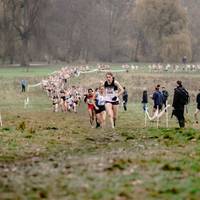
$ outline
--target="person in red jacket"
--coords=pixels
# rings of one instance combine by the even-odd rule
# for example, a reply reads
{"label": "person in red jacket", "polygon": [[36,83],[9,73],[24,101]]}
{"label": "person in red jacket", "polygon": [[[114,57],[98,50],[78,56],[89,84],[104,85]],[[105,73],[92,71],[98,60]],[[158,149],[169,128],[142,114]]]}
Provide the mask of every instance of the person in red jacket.
{"label": "person in red jacket", "polygon": [[95,114],[95,104],[94,100],[95,96],[93,90],[94,89],[89,88],[88,91],[87,95],[86,93],[84,100],[86,104],[87,102],[87,107],[90,120],[91,127],[94,128]]}

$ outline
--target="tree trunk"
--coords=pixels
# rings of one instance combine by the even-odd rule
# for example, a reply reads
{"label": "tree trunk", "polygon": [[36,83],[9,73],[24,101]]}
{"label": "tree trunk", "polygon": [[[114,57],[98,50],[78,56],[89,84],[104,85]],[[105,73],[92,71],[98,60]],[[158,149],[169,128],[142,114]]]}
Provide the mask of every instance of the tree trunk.
{"label": "tree trunk", "polygon": [[110,2],[109,7],[109,25],[108,23],[109,27],[107,28],[109,28],[108,32],[109,36],[109,58],[108,56],[109,62],[112,62],[113,46],[113,9],[112,2]]}
{"label": "tree trunk", "polygon": [[135,50],[133,46],[132,50],[131,61],[133,61],[138,62],[139,60],[138,59],[139,45],[139,39],[137,39]]}
{"label": "tree trunk", "polygon": [[29,67],[28,56],[28,39],[27,38],[23,38],[22,41],[22,49],[21,54],[20,63],[22,67],[27,67],[27,73],[29,71]]}

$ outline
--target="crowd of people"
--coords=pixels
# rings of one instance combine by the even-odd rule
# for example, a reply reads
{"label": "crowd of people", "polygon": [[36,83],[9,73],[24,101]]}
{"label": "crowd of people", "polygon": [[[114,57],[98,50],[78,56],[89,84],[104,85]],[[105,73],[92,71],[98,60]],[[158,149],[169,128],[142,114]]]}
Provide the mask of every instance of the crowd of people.
{"label": "crowd of people", "polygon": [[[172,106],[173,108],[172,113],[172,117],[174,116],[177,118],[180,128],[184,128],[185,126],[185,120],[184,113],[186,106],[189,102],[190,101],[190,97],[188,91],[183,87],[182,82],[183,81],[178,80],[176,83],[177,85],[174,91]],[[153,112],[160,111],[167,106],[167,102],[169,94],[165,87],[162,87],[162,90],[160,85],[157,85],[155,88],[155,92],[154,90],[153,95],[149,96],[152,98],[153,102]],[[195,123],[199,124],[198,123],[198,116],[197,116],[200,111],[200,89],[198,95],[197,93],[196,102],[197,106],[194,115],[195,119]],[[146,111],[147,111],[148,98],[147,90],[145,89],[144,88],[142,98],[143,110]]]}
{"label": "crowd of people", "polygon": [[[193,72],[200,71],[200,65],[198,64],[169,64],[153,63],[154,64],[149,64],[148,67],[149,72],[153,73],[160,72],[160,73],[163,72]],[[127,69],[136,70],[136,71],[140,69],[141,67],[137,65],[133,65],[123,64],[122,67],[123,69]]]}
{"label": "crowd of people", "polygon": [[[82,98],[87,105],[87,108],[91,127],[104,127],[105,123],[106,115],[108,116],[110,123],[110,127],[113,128],[116,126],[116,122],[118,114],[119,100],[119,96],[122,95],[124,110],[127,111],[128,94],[125,88],[121,86],[119,82],[116,80],[111,72],[106,72],[106,78],[105,82],[100,82],[99,87],[94,90],[90,87],[87,91],[86,89],[81,87],[72,86],[68,85],[71,78],[77,76],[78,73],[87,71],[91,68],[82,66],[84,67],[65,67],[58,71],[53,72],[46,80],[42,80],[42,87],[44,91],[46,91],[47,95],[52,102],[53,110],[55,112],[60,112],[58,111],[67,112],[72,111],[77,113],[77,109],[80,104]],[[110,69],[107,65],[105,69]]]}
{"label": "crowd of people", "polygon": [[148,66],[149,70],[149,72],[193,72],[200,71],[200,65],[198,64],[180,64],[182,65],[178,64],[162,64],[158,63],[156,64],[151,64]]}
{"label": "crowd of people", "polygon": [[[91,88],[87,89],[79,86],[70,86],[69,82],[72,77],[76,77],[82,71],[84,72],[89,70],[91,68],[86,66],[79,67],[74,67],[65,67],[58,71],[52,73],[46,80],[41,80],[42,87],[46,92],[50,100],[52,101],[53,111],[56,112],[62,111],[63,112],[72,112],[77,113],[77,109],[82,99],[87,104],[87,108],[89,116],[89,120],[91,127],[95,128],[104,127],[105,125],[106,115],[109,119],[110,127],[115,128],[117,119],[120,100],[121,98],[121,101],[124,111],[127,111],[128,96],[128,92],[125,87],[122,87],[121,85],[115,78],[111,72],[107,72],[105,78],[105,82],[101,81],[98,86],[95,90]],[[189,102],[189,95],[188,91],[184,88],[181,81],[177,81],[177,87],[174,89],[174,93],[172,107],[173,107],[172,116],[176,116],[180,127],[185,127],[185,119],[184,115],[185,107]],[[158,84],[155,88],[155,90],[152,95],[150,95],[153,101],[153,113],[158,112],[164,109],[166,110],[169,94],[165,87]],[[143,109],[145,113],[147,111],[148,97],[148,93],[146,88],[143,89],[142,99]],[[200,91],[196,98],[197,108],[194,114],[195,122],[198,123],[198,114],[200,111]],[[26,81],[22,80],[21,82],[22,92],[25,92],[26,85],[27,85]],[[100,66],[99,64],[99,69],[105,68],[105,66]],[[105,69],[110,69],[107,65]],[[125,65],[124,68],[128,68]],[[120,99],[118,98],[122,96]]]}
{"label": "crowd of people", "polygon": [[81,93],[82,95],[84,89],[80,87],[73,86],[69,87],[68,81],[70,81],[70,78],[76,76],[78,72],[77,67],[71,68],[66,67],[61,69],[61,70],[51,74],[48,78],[47,80],[42,80],[42,88],[46,91],[47,95],[51,100],[52,101],[53,109],[54,112],[58,112],[60,110],[63,112],[73,111],[73,112],[77,113],[77,106],[79,105],[81,98]]}

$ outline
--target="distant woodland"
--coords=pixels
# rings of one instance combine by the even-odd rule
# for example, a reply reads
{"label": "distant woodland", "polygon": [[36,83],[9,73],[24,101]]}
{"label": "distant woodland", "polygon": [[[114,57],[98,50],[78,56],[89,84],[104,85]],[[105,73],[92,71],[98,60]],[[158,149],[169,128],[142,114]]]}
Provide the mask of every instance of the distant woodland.
{"label": "distant woodland", "polygon": [[68,63],[76,61],[87,63],[92,61],[107,62],[180,62],[185,55],[188,62],[196,62],[200,61],[200,0],[0,0],[0,63],[19,63],[23,66],[27,66],[31,62],[66,62]]}

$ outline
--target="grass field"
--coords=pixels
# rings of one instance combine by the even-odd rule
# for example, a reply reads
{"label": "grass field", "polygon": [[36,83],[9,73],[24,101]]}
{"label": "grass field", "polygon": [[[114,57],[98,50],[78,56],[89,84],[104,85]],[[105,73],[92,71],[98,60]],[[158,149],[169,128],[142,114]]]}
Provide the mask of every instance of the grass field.
{"label": "grass field", "polygon": [[[0,199],[5,200],[47,199],[56,200],[129,200],[135,199],[139,200],[160,199],[167,200],[171,199],[178,200],[198,200],[200,196],[200,134],[199,127],[193,125],[193,114],[195,107],[194,101],[195,93],[200,84],[199,74],[153,74],[137,72],[115,74],[117,79],[128,88],[130,99],[127,113],[120,109],[116,131],[111,130],[108,126],[103,130],[91,129],[87,118],[86,106],[82,103],[78,114],[68,113],[52,113],[50,102],[44,93],[40,88],[35,88],[24,94],[20,93],[20,80],[26,78],[30,84],[36,83],[48,74],[59,68],[53,67],[33,68],[27,73],[21,68],[0,69],[0,83],[1,91],[0,110],[2,114],[3,126],[0,130]],[[144,129],[144,115],[141,108],[140,99],[142,88],[146,86],[150,92],[156,84],[160,83],[169,89],[172,97],[176,79],[181,79],[193,95],[187,117],[187,128],[183,130],[177,129],[176,119],[170,119],[169,123],[170,127],[166,129],[164,116],[158,130],[155,122],[148,122],[148,127]],[[99,81],[104,79],[104,74],[98,73],[94,75],[82,75],[77,79],[71,80],[70,84],[77,85],[81,84],[86,87],[97,86]],[[23,101],[28,95],[30,99],[30,105],[28,109],[24,109]]]}

